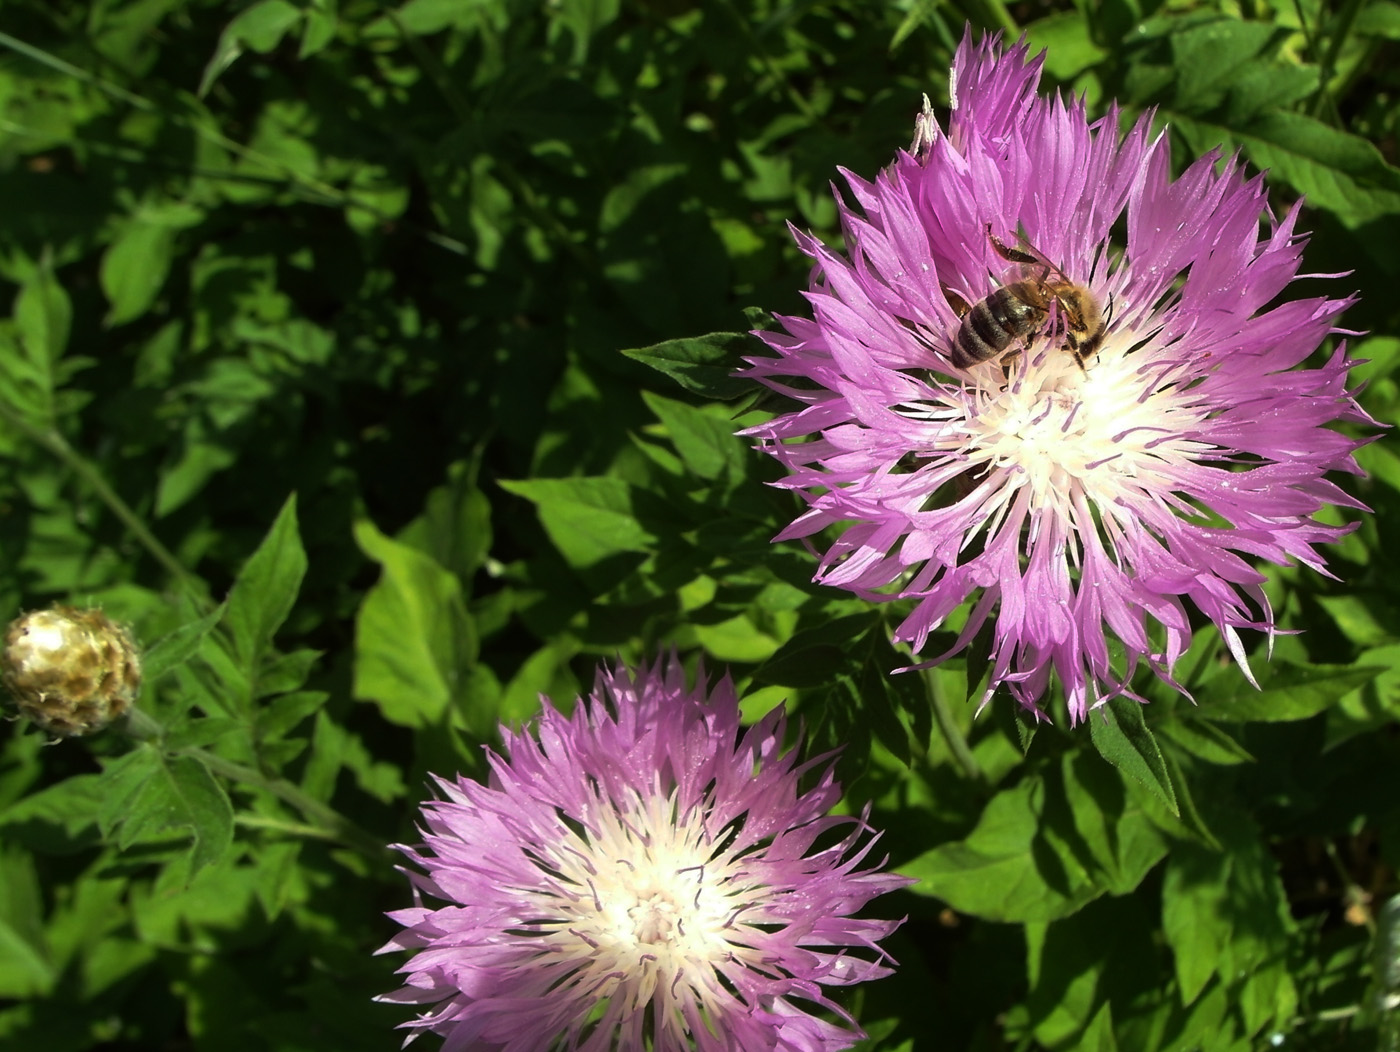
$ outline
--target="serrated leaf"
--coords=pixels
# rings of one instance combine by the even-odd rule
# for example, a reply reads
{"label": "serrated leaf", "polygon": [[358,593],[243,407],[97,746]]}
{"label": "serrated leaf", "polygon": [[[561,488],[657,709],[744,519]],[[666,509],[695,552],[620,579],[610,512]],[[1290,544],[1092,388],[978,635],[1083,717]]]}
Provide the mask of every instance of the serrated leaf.
{"label": "serrated leaf", "polygon": [[1388,164],[1379,150],[1370,141],[1301,113],[1276,110],[1259,115],[1242,128],[1233,128],[1189,117],[1173,117],[1173,124],[1197,145],[1232,144],[1244,147],[1254,163],[1269,170],[1307,196],[1310,206],[1326,208],[1353,226],[1400,211],[1400,170]]}
{"label": "serrated leaf", "polygon": [[105,831],[115,832],[118,848],[128,850],[132,845],[176,833],[190,836],[189,875],[222,859],[232,841],[233,813],[227,795],[202,762],[190,756],[165,756],[152,746],[143,746],[108,768],[103,777],[114,793],[100,818]]}
{"label": "serrated leaf", "polygon": [[1187,718],[1161,722],[1157,727],[1158,734],[1188,753],[1209,763],[1221,765],[1231,765],[1254,762],[1254,757],[1240,744],[1214,724],[1202,719]]}
{"label": "serrated leaf", "polygon": [[207,614],[195,620],[183,624],[150,646],[143,654],[142,665],[143,677],[147,683],[154,682],[173,669],[185,663],[198,651],[203,640],[225,614],[225,606],[221,604]]}
{"label": "serrated leaf", "polygon": [[1129,699],[1116,698],[1090,712],[1088,719],[1093,743],[1103,758],[1152,792],[1173,814],[1179,817],[1179,808],[1168,770],[1155,739],[1144,718],[1141,705]]}
{"label": "serrated leaf", "polygon": [[51,268],[46,263],[25,282],[15,302],[13,329],[0,329],[0,352],[5,367],[0,370],[0,395],[11,406],[38,426],[52,426],[55,414],[55,392],[62,382],[59,365],[68,341],[72,315],[71,301],[53,276]]}
{"label": "serrated leaf", "polygon": [[1387,670],[1380,666],[1299,666],[1280,663],[1270,667],[1267,677],[1261,677],[1262,690],[1255,691],[1246,684],[1214,680],[1204,689],[1198,701],[1202,712],[1218,722],[1285,722],[1310,718],[1328,707],[1349,692],[1370,683]]}
{"label": "serrated leaf", "polygon": [[40,267],[22,287],[15,303],[14,318],[21,342],[31,360],[50,369],[62,356],[67,346],[72,322],[72,305],[67,293],[57,281],[50,267]]}
{"label": "serrated leaf", "polygon": [[671,340],[644,348],[623,350],[622,353],[669,376],[687,390],[710,400],[729,401],[754,392],[754,381],[731,375],[744,365],[742,354],[757,350],[753,337],[746,333],[711,333],[704,336]]}
{"label": "serrated leaf", "polygon": [[226,601],[226,622],[229,628],[235,653],[245,669],[256,675],[258,662],[269,647],[276,632],[292,609],[307,567],[307,558],[299,536],[296,508],[296,496],[287,499],[267,535],[242,569]]}
{"label": "serrated leaf", "polygon": [[256,722],[256,735],[259,740],[274,740],[287,733],[322,707],[330,696],[324,691],[299,691],[278,697],[258,712]]}
{"label": "serrated leaf", "polygon": [[238,734],[247,739],[246,721],[227,717],[206,717],[184,721],[166,733],[160,741],[161,747],[171,752],[184,749],[205,747]]}
{"label": "serrated leaf", "polygon": [[110,838],[127,817],[129,804],[152,777],[159,762],[159,754],[155,747],[145,744],[105,764],[99,781],[102,797],[97,817],[99,828],[104,838]]}
{"label": "serrated leaf", "polygon": [[366,555],[381,566],[381,577],[365,598],[356,619],[354,696],[376,703],[388,721],[408,727],[426,727],[445,720],[462,678],[476,661],[476,636],[456,577],[423,552],[385,536],[368,521],[355,524],[355,538]]}

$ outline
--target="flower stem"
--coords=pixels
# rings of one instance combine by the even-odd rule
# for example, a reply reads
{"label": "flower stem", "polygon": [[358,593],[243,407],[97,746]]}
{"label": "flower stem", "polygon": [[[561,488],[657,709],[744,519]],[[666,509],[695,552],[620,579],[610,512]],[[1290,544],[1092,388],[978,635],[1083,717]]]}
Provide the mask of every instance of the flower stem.
{"label": "flower stem", "polygon": [[269,777],[253,768],[235,763],[201,748],[191,747],[177,751],[201,760],[213,771],[231,780],[265,790],[296,809],[321,831],[370,860],[379,863],[389,850],[386,845],[330,807],[311,797],[298,787],[285,779]]}
{"label": "flower stem", "polygon": [[185,585],[193,596],[198,597],[200,593],[191,574],[151,531],[137,514],[106,481],[96,467],[77,453],[55,429],[36,426],[6,403],[0,401],[0,417],[61,462],[83,481],[136,538],[152,557],[177,581]]}
{"label": "flower stem", "polygon": [[981,787],[987,787],[987,778],[972,752],[952,713],[937,669],[931,668],[922,672],[931,709],[953,757],[967,778]]}

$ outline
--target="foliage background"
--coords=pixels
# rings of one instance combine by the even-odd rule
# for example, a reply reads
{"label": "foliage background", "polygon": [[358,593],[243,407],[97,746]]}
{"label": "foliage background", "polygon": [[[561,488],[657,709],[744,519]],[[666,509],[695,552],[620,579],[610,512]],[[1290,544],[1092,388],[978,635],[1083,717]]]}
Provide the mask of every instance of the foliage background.
{"label": "foliage background", "polygon": [[1184,664],[1195,707],[1147,685],[1153,704],[1031,734],[1003,697],[973,720],[979,667],[959,659],[924,677],[885,675],[905,659],[886,642],[897,615],[812,586],[808,554],[768,540],[793,513],[792,499],[765,486],[773,467],[731,433],[760,417],[731,373],[763,311],[800,312],[806,268],[783,223],[837,237],[829,185],[841,165],[869,177],[909,141],[921,91],[945,108],[948,65],[965,20],[1050,47],[1047,84],[1158,113],[1179,163],[1221,142],[1268,170],[1278,208],[1306,193],[1313,272],[1351,272],[1369,412],[1395,422],[1400,225],[1396,103],[1400,6],[1388,0],[1025,4],[615,0],[259,0],[4,0],[0,49],[0,346],[0,616],[59,600],[100,604],[151,646],[143,708],[156,722],[56,746],[14,724],[0,738],[0,1043],[19,1049],[394,1049],[402,1010],[369,999],[394,985],[394,959],[371,957],[409,891],[381,844],[408,839],[429,772],[476,771],[499,722],[528,718],[543,691],[566,703],[603,658],[639,661],[668,647],[733,671],[756,713],[784,699],[805,721],[812,751],[839,742],[850,807],[871,801],[893,862],[922,883],[881,907],[911,916],[892,946],[901,971],[848,999],[877,1049],[1098,1049],[1394,1048],[1400,1037],[1383,999],[1399,982],[1392,896],[1400,842],[1397,554],[1380,542],[1400,526],[1400,439],[1390,432],[1361,452],[1371,477],[1348,483],[1376,510],[1332,557],[1337,581],[1283,569],[1270,582],[1285,636],[1253,691],[1204,632]]}

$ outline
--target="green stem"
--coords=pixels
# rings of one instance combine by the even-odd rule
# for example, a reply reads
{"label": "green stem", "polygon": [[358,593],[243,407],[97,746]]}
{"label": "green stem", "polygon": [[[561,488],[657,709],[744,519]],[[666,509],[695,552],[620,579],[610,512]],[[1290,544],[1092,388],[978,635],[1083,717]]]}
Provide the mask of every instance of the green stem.
{"label": "green stem", "polygon": [[987,778],[972,752],[950,709],[937,669],[926,669],[923,673],[927,693],[933,714],[955,760],[969,780],[983,787],[987,786]]}
{"label": "green stem", "polygon": [[140,708],[134,707],[127,712],[125,730],[128,736],[135,740],[145,742],[150,741],[154,742],[159,740],[164,733],[164,726]]}
{"label": "green stem", "polygon": [[1021,31],[1019,26],[1010,13],[1003,0],[985,0],[981,5],[984,16],[999,27],[1007,34],[1008,42],[1019,36]]}
{"label": "green stem", "polygon": [[110,486],[97,470],[77,453],[56,430],[35,426],[6,403],[0,401],[0,417],[63,463],[86,483],[171,575],[182,581],[189,580],[188,572],[169,550],[153,535],[140,518]]}
{"label": "green stem", "polygon": [[1317,95],[1314,100],[1313,116],[1318,118],[1321,114],[1324,106],[1330,106],[1336,119],[1336,107],[1328,85],[1335,72],[1336,61],[1350,31],[1352,25],[1363,4],[1363,0],[1346,0],[1339,13],[1328,42],[1327,50],[1321,58],[1319,65],[1319,86]]}
{"label": "green stem", "polygon": [[384,859],[388,850],[386,845],[327,805],[310,796],[294,784],[284,779],[268,777],[256,769],[235,763],[201,748],[193,747],[176,751],[200,759],[214,772],[234,781],[267,791],[291,806],[326,834],[370,860],[377,863]]}
{"label": "green stem", "polygon": [[0,401],[0,417],[31,440],[51,454],[82,480],[137,539],[153,558],[177,581],[184,585],[195,598],[202,596],[196,579],[150,530],[136,513],[107,482],[96,468],[75,451],[55,429],[35,426],[8,404]]}
{"label": "green stem", "polygon": [[248,814],[240,814],[235,817],[235,824],[244,828],[262,830],[284,834],[293,838],[333,841],[334,837],[329,831],[316,826],[282,820],[265,816]]}

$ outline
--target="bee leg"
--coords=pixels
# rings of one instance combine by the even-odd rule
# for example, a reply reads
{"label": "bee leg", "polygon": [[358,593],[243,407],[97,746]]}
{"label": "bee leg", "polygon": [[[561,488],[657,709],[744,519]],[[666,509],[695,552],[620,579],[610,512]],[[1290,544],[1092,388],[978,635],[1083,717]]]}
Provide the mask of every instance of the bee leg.
{"label": "bee leg", "polygon": [[942,290],[946,300],[959,318],[965,316],[971,309],[970,305],[959,295],[949,288],[945,286]]}
{"label": "bee leg", "polygon": [[1002,355],[998,362],[1003,371],[1003,375],[1008,382],[1011,378],[1013,369],[1022,356],[1022,350],[1019,348],[1012,348]]}
{"label": "bee leg", "polygon": [[1034,256],[1014,248],[1006,244],[993,233],[990,222],[986,227],[987,235],[994,250],[1007,261],[1024,264],[1037,264],[1041,262]]}

